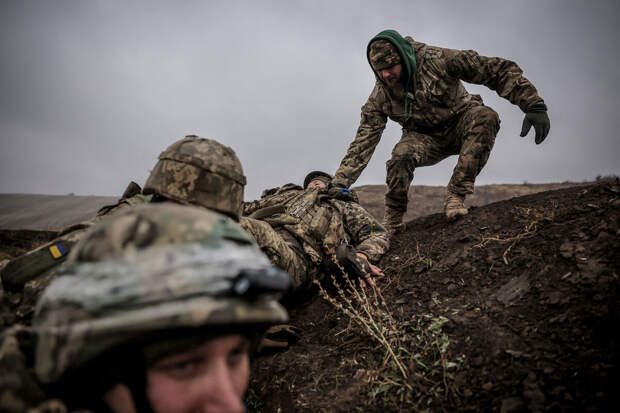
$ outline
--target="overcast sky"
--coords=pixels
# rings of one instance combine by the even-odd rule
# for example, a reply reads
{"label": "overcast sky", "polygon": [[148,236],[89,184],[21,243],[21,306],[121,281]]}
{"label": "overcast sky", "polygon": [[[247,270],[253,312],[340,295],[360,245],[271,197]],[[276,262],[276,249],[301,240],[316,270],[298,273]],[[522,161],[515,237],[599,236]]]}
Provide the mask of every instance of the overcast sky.
{"label": "overcast sky", "polygon": [[[619,1],[436,1],[290,1],[101,1],[1,0],[0,9],[0,193],[15,193],[120,195],[130,179],[143,184],[161,150],[187,133],[213,138],[233,148],[241,159],[247,179],[246,200],[256,198],[264,188],[300,181],[310,169],[335,172],[359,124],[360,110],[375,82],[364,53],[368,40],[381,30],[391,28],[428,44],[458,49],[474,49],[483,55],[504,57],[516,61],[550,107],[551,133],[542,146],[533,144],[533,130],[527,138],[519,138],[523,112],[484,87],[465,84],[468,90],[480,94],[500,115],[502,123],[490,160],[478,179],[477,184],[537,182],[582,181],[609,174],[620,175],[619,103],[620,93]],[[390,121],[378,148],[356,185],[385,183],[385,163],[401,134],[400,126]],[[435,166],[417,169],[413,184],[446,185],[457,158],[452,157]]]}

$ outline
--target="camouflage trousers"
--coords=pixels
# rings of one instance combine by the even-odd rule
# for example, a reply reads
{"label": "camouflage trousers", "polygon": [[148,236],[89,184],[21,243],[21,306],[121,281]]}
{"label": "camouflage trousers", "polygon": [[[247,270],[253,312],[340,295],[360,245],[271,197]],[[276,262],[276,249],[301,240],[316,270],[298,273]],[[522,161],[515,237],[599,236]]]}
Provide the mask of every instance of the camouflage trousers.
{"label": "camouflage trousers", "polygon": [[408,192],[413,176],[415,167],[431,166],[452,155],[459,155],[458,161],[447,188],[449,192],[460,195],[465,195],[473,193],[475,179],[486,163],[498,132],[500,121],[497,113],[489,107],[483,106],[476,106],[462,114],[455,124],[439,134],[428,135],[413,131],[405,130],[401,139],[393,148],[392,157],[386,164],[387,170],[386,182],[387,190],[385,197],[386,208],[401,212],[405,212],[407,208]]}
{"label": "camouflage trousers", "polygon": [[275,266],[285,271],[290,275],[293,288],[298,289],[307,286],[312,280],[313,266],[310,265],[305,256],[300,250],[300,246],[295,247],[296,241],[291,236],[287,236],[284,232],[278,232],[267,223],[262,221],[246,217],[240,218],[240,224],[247,233],[253,237],[257,244]]}

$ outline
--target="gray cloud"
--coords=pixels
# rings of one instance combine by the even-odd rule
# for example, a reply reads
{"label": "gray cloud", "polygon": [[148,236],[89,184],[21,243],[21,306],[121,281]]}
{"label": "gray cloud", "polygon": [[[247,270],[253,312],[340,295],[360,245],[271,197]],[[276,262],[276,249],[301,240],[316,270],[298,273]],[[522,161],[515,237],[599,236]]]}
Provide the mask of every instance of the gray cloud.
{"label": "gray cloud", "polygon": [[[616,67],[620,57],[615,42],[619,33],[614,20],[620,8],[613,0],[588,4],[578,1],[463,2],[405,1],[381,2],[371,1],[246,2],[210,1],[4,1],[0,5],[0,146],[0,192],[60,194],[64,193],[118,195],[130,179],[143,183],[160,150],[189,132],[216,139],[236,149],[248,177],[247,199],[255,198],[263,188],[299,180],[311,169],[335,171],[359,124],[359,109],[372,89],[373,77],[364,58],[367,40],[383,28],[394,28],[423,42],[445,47],[476,50],[483,55],[501,56],[517,61],[548,103],[552,126],[550,137],[540,146],[518,136],[523,113],[484,87],[467,85],[468,90],[482,94],[486,103],[498,111],[503,122],[492,155],[477,183],[540,182],[593,179],[597,174],[620,174],[617,104],[620,82]],[[383,183],[391,148],[401,135],[398,126],[390,123],[375,154],[357,184]],[[457,158],[452,158],[433,167],[417,169],[414,184],[446,184]]]}

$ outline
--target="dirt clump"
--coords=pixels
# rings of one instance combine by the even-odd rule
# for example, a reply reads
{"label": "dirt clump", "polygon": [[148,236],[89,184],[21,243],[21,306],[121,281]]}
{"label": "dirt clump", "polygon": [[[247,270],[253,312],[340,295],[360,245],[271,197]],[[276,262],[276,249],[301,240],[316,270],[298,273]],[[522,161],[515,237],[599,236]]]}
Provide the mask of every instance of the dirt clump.
{"label": "dirt clump", "polygon": [[387,276],[362,289],[342,279],[322,285],[324,299],[317,289],[309,299],[291,309],[291,323],[303,329],[302,339],[287,351],[259,356],[253,364],[250,389],[247,398],[249,412],[326,412],[493,411],[507,413],[526,411],[607,412],[620,401],[617,390],[620,347],[619,286],[620,185],[618,180],[533,194],[472,208],[470,214],[451,224],[439,213],[408,222],[405,231],[397,235],[391,248],[380,264]]}

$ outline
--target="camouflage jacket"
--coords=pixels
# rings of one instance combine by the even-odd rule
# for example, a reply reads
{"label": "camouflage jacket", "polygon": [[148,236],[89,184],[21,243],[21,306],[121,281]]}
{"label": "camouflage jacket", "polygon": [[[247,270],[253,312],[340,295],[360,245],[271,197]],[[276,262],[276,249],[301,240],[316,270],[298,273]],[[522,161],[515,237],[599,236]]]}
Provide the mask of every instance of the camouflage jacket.
{"label": "camouflage jacket", "polygon": [[[437,47],[414,41],[411,37],[405,37],[407,41],[414,45],[417,67],[412,76],[413,92],[404,93],[404,87],[391,89],[378,79],[367,101],[361,109],[361,121],[354,140],[350,145],[335,175],[333,182],[348,187],[354,183],[367,165],[380,139],[388,118],[400,124],[404,132],[413,131],[430,135],[439,134],[454,124],[462,113],[472,107],[483,105],[481,97],[467,92],[461,81],[485,85],[525,111],[529,104],[543,101],[530,81],[522,75],[522,70],[515,62],[497,57],[485,57],[472,50],[464,51]],[[409,115],[405,117],[405,99],[409,99]]]}
{"label": "camouflage jacket", "polygon": [[[15,325],[0,332],[0,412],[13,413],[66,413],[70,411],[61,400],[48,398],[36,377],[33,368],[27,366],[28,360],[33,358],[32,343],[34,339],[31,329],[21,325]],[[72,413],[89,413],[89,411],[81,410]]]}
{"label": "camouflage jacket", "polygon": [[63,229],[55,239],[18,257],[14,258],[0,268],[0,280],[6,290],[5,294],[10,297],[10,302],[14,302],[18,305],[12,309],[15,319],[7,320],[0,320],[0,327],[4,324],[11,324],[18,322],[29,324],[34,306],[39,296],[54,276],[56,268],[65,261],[72,248],[92,226],[102,220],[105,216],[112,215],[131,207],[150,202],[153,196],[137,195],[128,198],[122,198],[116,204],[102,207],[96,216],[90,220]]}
{"label": "camouflage jacket", "polygon": [[339,245],[344,242],[354,247],[358,251],[363,253],[372,261],[378,261],[389,247],[388,237],[385,228],[357,203],[338,200],[329,197],[324,190],[312,189],[304,190],[296,185],[289,184],[269,191],[260,199],[244,205],[244,215],[263,220],[275,228],[281,227],[293,235],[301,244],[305,252],[315,264],[319,264],[326,257],[332,256]]}

